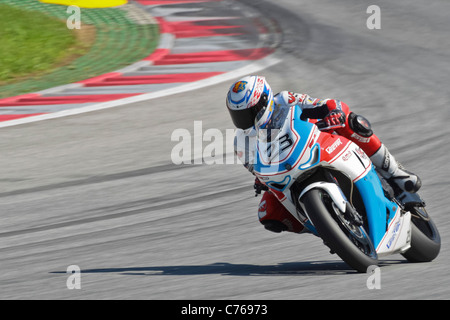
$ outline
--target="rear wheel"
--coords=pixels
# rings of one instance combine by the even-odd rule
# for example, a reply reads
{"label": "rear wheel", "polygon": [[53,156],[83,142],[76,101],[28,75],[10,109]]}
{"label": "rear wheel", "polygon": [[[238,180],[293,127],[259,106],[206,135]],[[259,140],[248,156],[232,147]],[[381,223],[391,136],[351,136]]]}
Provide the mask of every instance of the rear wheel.
{"label": "rear wheel", "polygon": [[378,264],[377,254],[369,237],[363,226],[356,222],[340,211],[326,192],[320,189],[312,189],[305,194],[303,198],[304,205],[308,215],[320,236],[328,247],[350,266],[359,272],[366,272],[368,267],[374,265]]}
{"label": "rear wheel", "polygon": [[431,261],[437,257],[440,251],[441,241],[439,233],[434,223],[424,207],[412,207],[410,210],[412,218],[411,243],[411,248],[402,255],[410,262],[427,262]]}

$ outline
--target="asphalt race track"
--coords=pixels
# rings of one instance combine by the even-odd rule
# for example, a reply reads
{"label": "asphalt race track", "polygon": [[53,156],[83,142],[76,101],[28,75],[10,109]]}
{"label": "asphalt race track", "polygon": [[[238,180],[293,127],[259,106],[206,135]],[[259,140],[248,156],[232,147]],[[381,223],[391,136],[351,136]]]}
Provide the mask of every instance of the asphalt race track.
{"label": "asphalt race track", "polygon": [[[239,164],[221,165],[174,165],[171,160],[171,152],[176,143],[171,140],[172,131],[181,128],[194,132],[194,121],[202,121],[202,129],[217,128],[223,131],[233,128],[224,104],[230,81],[190,92],[105,110],[0,129],[0,299],[450,299],[450,283],[448,238],[450,231],[448,204],[450,179],[449,154],[450,119],[448,86],[450,79],[449,7],[445,0],[391,1],[375,1],[381,9],[381,30],[367,29],[367,8],[374,1],[322,0],[311,1],[281,0],[270,2],[245,0],[244,4],[253,6],[279,25],[283,35],[276,55],[282,62],[261,72],[269,81],[275,91],[288,90],[307,93],[314,97],[340,99],[371,121],[375,131],[398,159],[410,170],[419,174],[423,182],[422,194],[442,236],[442,249],[437,259],[431,263],[409,264],[400,254],[381,260],[381,289],[368,290],[366,283],[369,275],[355,273],[335,255],[331,255],[319,239],[311,235],[277,234],[266,231],[257,221],[257,208],[260,198],[254,197],[252,176]],[[81,289],[68,290],[66,284],[70,264],[81,267]]]}

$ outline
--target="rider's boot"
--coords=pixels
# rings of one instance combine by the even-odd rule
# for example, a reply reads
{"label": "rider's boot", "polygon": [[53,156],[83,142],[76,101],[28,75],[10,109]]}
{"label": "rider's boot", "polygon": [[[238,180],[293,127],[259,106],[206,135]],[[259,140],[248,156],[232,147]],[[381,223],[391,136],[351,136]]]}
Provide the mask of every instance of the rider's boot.
{"label": "rider's boot", "polygon": [[404,191],[412,193],[416,192],[420,189],[421,185],[421,181],[419,177],[413,173],[408,171],[398,162],[396,160],[384,145],[385,144],[381,144],[381,147],[370,158],[381,176],[386,179],[389,183],[393,183],[397,186]]}

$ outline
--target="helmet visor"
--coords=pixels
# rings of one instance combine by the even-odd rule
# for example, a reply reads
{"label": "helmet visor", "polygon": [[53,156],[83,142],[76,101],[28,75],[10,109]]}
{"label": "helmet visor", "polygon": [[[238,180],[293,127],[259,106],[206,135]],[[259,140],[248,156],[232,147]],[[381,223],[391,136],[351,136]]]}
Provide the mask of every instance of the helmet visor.
{"label": "helmet visor", "polygon": [[252,127],[255,123],[255,119],[260,111],[265,110],[268,103],[267,94],[263,93],[260,99],[256,105],[252,107],[239,110],[235,110],[231,109],[228,105],[228,98],[227,100],[227,104],[229,112],[233,122],[236,127],[244,130]]}
{"label": "helmet visor", "polygon": [[253,127],[256,114],[256,109],[254,108],[248,108],[240,110],[233,110],[229,108],[227,108],[230,114],[232,120],[234,124],[237,128],[245,130],[251,127]]}

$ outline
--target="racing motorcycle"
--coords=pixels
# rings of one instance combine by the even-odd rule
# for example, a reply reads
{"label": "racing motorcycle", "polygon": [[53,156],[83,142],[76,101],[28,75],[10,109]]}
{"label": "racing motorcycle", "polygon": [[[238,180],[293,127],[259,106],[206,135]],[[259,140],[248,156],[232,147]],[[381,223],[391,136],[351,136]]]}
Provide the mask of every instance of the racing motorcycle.
{"label": "racing motorcycle", "polygon": [[271,191],[286,208],[308,231],[321,238],[325,244],[347,264],[359,272],[366,272],[368,267],[378,265],[380,257],[400,253],[410,262],[427,262],[436,258],[440,250],[440,236],[438,230],[425,208],[425,203],[417,193],[407,193],[390,185],[384,178],[378,175],[370,159],[359,146],[342,136],[330,133],[334,127],[327,127],[323,121],[309,122],[300,119],[302,111],[300,107],[277,107],[267,128],[257,130],[257,140],[254,167],[254,173]]}

